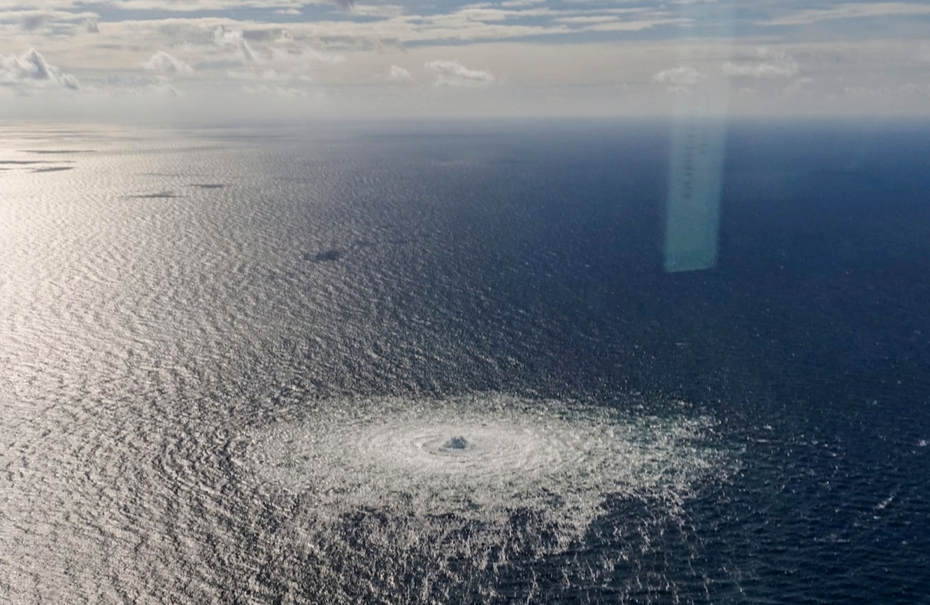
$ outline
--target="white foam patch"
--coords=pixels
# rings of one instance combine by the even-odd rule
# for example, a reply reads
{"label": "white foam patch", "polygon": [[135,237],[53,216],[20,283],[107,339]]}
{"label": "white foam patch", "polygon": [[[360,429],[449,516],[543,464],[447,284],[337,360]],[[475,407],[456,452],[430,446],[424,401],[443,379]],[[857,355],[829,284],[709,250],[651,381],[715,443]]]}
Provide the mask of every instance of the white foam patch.
{"label": "white foam patch", "polygon": [[651,506],[673,515],[704,481],[726,477],[734,466],[730,456],[706,442],[714,426],[712,418],[676,416],[668,418],[624,413],[605,407],[550,400],[529,400],[492,393],[444,400],[376,399],[333,402],[303,421],[277,424],[253,431],[247,438],[244,464],[262,484],[297,493],[323,517],[333,517],[359,510],[377,510],[411,519],[450,516],[499,526],[518,511],[528,511],[550,526],[558,527],[567,538],[579,535],[603,510],[605,499],[611,496],[649,500]]}

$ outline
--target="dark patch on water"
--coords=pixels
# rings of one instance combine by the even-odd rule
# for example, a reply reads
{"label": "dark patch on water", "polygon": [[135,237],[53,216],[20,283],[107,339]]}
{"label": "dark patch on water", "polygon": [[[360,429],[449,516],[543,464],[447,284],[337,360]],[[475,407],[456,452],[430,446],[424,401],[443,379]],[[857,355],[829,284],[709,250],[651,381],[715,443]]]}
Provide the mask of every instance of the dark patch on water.
{"label": "dark patch on water", "polygon": [[180,197],[174,193],[170,191],[163,191],[161,192],[152,193],[146,194],[140,194],[125,196],[130,199],[164,199]]}
{"label": "dark patch on water", "polygon": [[402,238],[390,238],[379,241],[367,240],[368,239],[359,240],[342,248],[333,248],[315,252],[308,252],[303,254],[303,259],[314,263],[327,262],[334,262],[342,259],[346,256],[360,250],[382,246],[392,246],[410,244],[425,237],[417,233],[418,237]]}
{"label": "dark patch on water", "polygon": [[69,150],[57,149],[44,150],[32,149],[23,150],[24,153],[40,154],[45,155],[77,154],[82,153],[92,153],[95,151],[88,149],[84,150],[80,149]]}
{"label": "dark patch on water", "polygon": [[304,259],[313,262],[334,262],[339,260],[343,257],[344,252],[338,249],[331,249],[319,252],[314,254],[312,253],[304,253]]}
{"label": "dark patch on water", "polygon": [[226,187],[226,184],[204,183],[194,183],[189,186],[196,187],[202,189],[222,189]]}
{"label": "dark patch on water", "polygon": [[52,167],[48,167],[36,168],[31,171],[34,173],[41,173],[56,172],[72,170],[75,168],[71,166],[54,166]]}

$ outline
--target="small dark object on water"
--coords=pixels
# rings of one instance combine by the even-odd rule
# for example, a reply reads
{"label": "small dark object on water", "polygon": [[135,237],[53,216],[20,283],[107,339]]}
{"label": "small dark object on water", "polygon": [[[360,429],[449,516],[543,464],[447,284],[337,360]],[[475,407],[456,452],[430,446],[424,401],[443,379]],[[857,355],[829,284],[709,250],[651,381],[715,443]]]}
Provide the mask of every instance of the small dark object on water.
{"label": "small dark object on water", "polygon": [[71,166],[55,166],[51,167],[47,167],[35,168],[31,172],[38,173],[43,173],[65,171],[71,170],[74,168]]}
{"label": "small dark object on water", "polygon": [[452,449],[463,450],[467,448],[468,443],[464,437],[458,436],[460,437],[455,437],[449,440],[444,446],[447,449]]}
{"label": "small dark object on water", "polygon": [[179,196],[170,191],[163,191],[161,192],[151,193],[145,194],[141,194],[126,196],[131,199],[160,199],[175,198]]}
{"label": "small dark object on water", "polygon": [[343,253],[337,249],[332,249],[314,254],[305,253],[305,259],[315,262],[333,262],[339,260],[342,256]]}

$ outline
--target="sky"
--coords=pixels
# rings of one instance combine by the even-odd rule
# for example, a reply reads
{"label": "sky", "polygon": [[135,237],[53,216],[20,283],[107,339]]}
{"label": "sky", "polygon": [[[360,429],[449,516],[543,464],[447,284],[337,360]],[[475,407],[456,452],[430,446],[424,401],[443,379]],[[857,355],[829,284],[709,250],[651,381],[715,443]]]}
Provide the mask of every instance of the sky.
{"label": "sky", "polygon": [[329,117],[368,118],[664,116],[684,111],[733,116],[930,116],[930,2],[818,2],[795,0],[681,0],[677,2],[630,0],[507,0],[479,3],[454,0],[313,0],[0,0],[0,119],[68,117],[194,121]]}

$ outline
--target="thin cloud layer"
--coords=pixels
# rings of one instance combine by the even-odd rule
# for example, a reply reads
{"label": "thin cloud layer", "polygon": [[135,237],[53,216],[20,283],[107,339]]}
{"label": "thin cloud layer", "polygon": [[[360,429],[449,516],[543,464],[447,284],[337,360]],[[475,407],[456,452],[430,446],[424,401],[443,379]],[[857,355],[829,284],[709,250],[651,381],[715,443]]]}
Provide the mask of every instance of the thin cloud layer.
{"label": "thin cloud layer", "polygon": [[864,2],[860,3],[841,3],[828,8],[802,9],[762,22],[766,25],[787,26],[808,25],[823,21],[891,17],[921,16],[930,14],[930,5],[914,2]]}
{"label": "thin cloud layer", "polygon": [[84,10],[59,10],[52,7],[41,9],[11,6],[0,6],[0,43],[18,38],[39,36],[59,38],[73,36],[80,33],[94,33],[93,25],[98,22],[99,16],[95,13]]}
{"label": "thin cloud layer", "polygon": [[[166,11],[176,13],[193,13],[207,11],[213,11],[253,9],[272,9],[276,10],[297,9],[310,4],[321,4],[338,3],[332,0],[182,0],[108,0],[100,3],[114,10],[129,11]],[[45,4],[60,10],[74,9],[88,3],[81,0],[45,0]]]}

